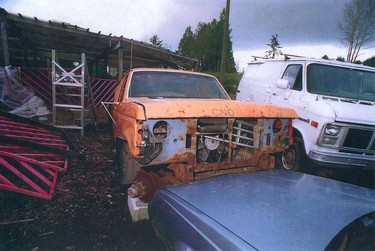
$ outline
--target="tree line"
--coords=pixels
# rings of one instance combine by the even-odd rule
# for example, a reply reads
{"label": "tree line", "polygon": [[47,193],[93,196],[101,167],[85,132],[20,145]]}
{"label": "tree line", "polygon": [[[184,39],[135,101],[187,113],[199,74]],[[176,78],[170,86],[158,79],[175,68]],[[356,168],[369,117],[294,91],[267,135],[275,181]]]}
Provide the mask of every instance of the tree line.
{"label": "tree line", "polygon": [[[223,45],[223,40],[225,20],[225,7],[220,14],[219,20],[214,19],[209,23],[199,22],[194,32],[190,25],[186,28],[180,41],[176,53],[189,57],[198,59],[200,71],[207,72],[217,72],[220,70],[221,64]],[[228,26],[226,49],[225,72],[231,73],[236,72],[236,68],[233,54],[231,37],[230,36],[231,30]],[[160,47],[163,45],[161,40],[155,34],[149,40],[152,45]]]}

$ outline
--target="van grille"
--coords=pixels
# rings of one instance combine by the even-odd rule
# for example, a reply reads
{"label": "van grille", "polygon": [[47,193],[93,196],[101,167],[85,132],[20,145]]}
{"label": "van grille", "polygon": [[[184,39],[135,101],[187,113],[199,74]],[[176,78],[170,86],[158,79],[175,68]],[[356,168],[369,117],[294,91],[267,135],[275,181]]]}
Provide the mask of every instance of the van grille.
{"label": "van grille", "polygon": [[343,152],[357,154],[374,155],[375,151],[375,128],[373,129],[348,128],[346,136],[340,148],[340,152]]}

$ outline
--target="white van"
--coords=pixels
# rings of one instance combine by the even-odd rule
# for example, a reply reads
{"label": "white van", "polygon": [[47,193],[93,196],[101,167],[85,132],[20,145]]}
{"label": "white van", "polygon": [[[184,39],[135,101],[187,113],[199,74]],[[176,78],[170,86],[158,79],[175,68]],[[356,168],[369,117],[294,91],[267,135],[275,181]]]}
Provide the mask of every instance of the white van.
{"label": "white van", "polygon": [[289,149],[284,151],[280,159],[283,167],[290,170],[297,170],[301,165],[302,157],[306,155],[311,159],[321,164],[369,167],[373,168],[375,161],[375,68],[331,60],[316,59],[296,57],[283,59],[259,59],[249,64],[238,86],[237,95],[238,100],[268,103],[295,109],[299,117],[293,121],[293,135],[294,143]]}

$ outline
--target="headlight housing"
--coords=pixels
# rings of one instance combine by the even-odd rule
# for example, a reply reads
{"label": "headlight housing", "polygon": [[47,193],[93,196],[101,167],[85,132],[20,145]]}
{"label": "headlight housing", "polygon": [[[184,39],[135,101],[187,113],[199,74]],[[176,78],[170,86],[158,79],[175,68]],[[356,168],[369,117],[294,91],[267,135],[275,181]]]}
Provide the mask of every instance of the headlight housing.
{"label": "headlight housing", "polygon": [[324,129],[324,135],[331,136],[338,136],[340,132],[341,127],[337,125],[331,124],[327,124]]}
{"label": "headlight housing", "polygon": [[340,136],[340,132],[342,131],[342,127],[340,125],[334,124],[329,123],[324,126],[323,129],[320,139],[320,145],[325,146],[335,146],[338,142],[338,140]]}

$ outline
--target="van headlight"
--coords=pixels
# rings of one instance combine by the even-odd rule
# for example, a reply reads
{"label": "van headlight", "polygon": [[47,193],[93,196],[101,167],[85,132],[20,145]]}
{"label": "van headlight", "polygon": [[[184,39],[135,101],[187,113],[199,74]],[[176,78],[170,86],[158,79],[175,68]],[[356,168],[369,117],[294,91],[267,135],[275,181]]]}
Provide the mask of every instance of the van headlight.
{"label": "van headlight", "polygon": [[330,146],[336,145],[338,139],[340,134],[341,128],[340,126],[333,124],[326,124],[323,130],[323,133],[320,141],[322,145],[332,145]]}
{"label": "van headlight", "polygon": [[322,144],[330,145],[334,145],[336,144],[336,140],[338,139],[334,138],[323,137],[322,140]]}
{"label": "van headlight", "polygon": [[332,124],[327,124],[325,127],[324,131],[324,135],[331,136],[338,136],[340,132],[340,126],[339,126]]}

